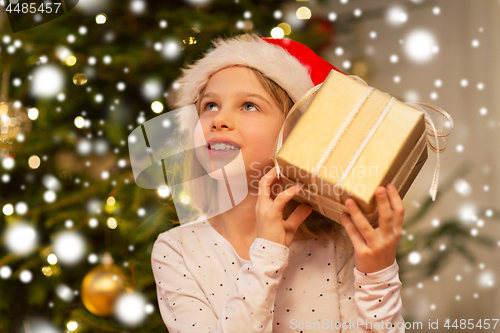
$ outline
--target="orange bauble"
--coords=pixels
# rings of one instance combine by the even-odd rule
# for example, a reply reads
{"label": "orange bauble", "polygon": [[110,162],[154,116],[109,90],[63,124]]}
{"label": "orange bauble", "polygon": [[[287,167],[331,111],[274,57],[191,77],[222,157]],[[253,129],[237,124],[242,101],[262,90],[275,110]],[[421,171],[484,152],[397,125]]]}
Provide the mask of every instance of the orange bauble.
{"label": "orange bauble", "polygon": [[103,260],[103,264],[94,268],[85,275],[81,287],[81,296],[83,303],[87,310],[97,316],[106,317],[114,314],[114,304],[118,296],[119,296],[125,291],[129,289],[129,285],[128,280],[123,270],[113,264],[110,254],[106,254]]}

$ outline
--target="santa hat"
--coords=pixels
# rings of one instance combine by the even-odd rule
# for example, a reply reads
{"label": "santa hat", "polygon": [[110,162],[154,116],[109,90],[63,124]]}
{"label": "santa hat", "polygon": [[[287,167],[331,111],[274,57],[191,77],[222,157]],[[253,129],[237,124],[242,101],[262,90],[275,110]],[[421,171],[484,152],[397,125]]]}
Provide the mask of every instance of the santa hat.
{"label": "santa hat", "polygon": [[[185,68],[181,69],[184,74],[177,80],[180,86],[177,94],[178,98],[175,104],[177,108],[184,107],[195,103],[201,91],[207,83],[211,75],[222,69],[235,65],[241,65],[253,68],[259,71],[265,76],[273,81],[286,91],[295,104],[307,91],[324,81],[332,69],[341,72],[305,45],[287,38],[276,39],[267,37],[261,38],[254,34],[247,34],[240,37],[226,38],[218,37],[212,41],[213,48],[200,59]],[[182,123],[192,128],[192,120],[181,119],[181,130],[185,127]],[[308,103],[304,103],[298,109],[303,112],[307,109]]]}

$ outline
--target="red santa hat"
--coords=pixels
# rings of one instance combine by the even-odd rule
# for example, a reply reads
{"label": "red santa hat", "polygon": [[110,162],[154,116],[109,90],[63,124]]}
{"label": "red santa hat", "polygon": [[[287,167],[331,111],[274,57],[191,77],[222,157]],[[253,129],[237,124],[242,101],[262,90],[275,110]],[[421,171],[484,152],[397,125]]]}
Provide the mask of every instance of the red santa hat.
{"label": "red santa hat", "polygon": [[[222,69],[235,65],[241,65],[253,68],[260,71],[263,75],[272,80],[286,91],[295,104],[307,91],[324,81],[332,69],[341,72],[305,45],[287,38],[276,39],[268,37],[261,38],[254,34],[247,34],[239,37],[226,38],[218,37],[212,41],[213,48],[200,59],[185,68],[181,69],[183,73],[177,81],[180,85],[177,95],[176,108],[187,106],[195,103],[201,91],[208,82],[210,76]],[[298,108],[303,113],[309,104],[304,103]]]}

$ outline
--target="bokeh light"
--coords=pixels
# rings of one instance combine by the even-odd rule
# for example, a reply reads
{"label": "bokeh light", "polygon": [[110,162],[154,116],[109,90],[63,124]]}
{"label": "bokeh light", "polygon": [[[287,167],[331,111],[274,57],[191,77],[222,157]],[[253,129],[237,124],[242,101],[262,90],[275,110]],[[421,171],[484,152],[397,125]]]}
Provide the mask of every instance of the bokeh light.
{"label": "bokeh light", "polygon": [[74,123],[77,128],[83,128],[85,123],[85,119],[81,116],[77,116],[76,118],[75,116]]}
{"label": "bokeh light", "polygon": [[45,191],[43,197],[45,202],[50,203],[54,202],[57,198],[57,197],[56,193],[52,190]]}
{"label": "bokeh light", "polygon": [[69,56],[66,60],[66,65],[69,67],[71,67],[75,65],[77,61],[77,58],[74,56],[73,55]]}
{"label": "bokeh light", "polygon": [[111,206],[115,205],[116,201],[114,197],[110,196],[109,198],[108,196],[107,202],[106,200],[107,205]]}
{"label": "bokeh light", "polygon": [[61,70],[61,69],[53,65],[45,65],[36,68],[33,72],[32,76],[31,85],[31,92],[33,96],[38,97],[53,97],[63,88],[64,84],[64,75]]}
{"label": "bokeh light", "polygon": [[36,108],[30,108],[28,112],[28,118],[32,120],[36,120],[38,118],[39,114],[39,110]]}
{"label": "bokeh light", "polygon": [[8,203],[3,206],[2,211],[4,215],[9,216],[13,214],[14,212],[14,208],[12,204]]}
{"label": "bokeh light", "polygon": [[472,191],[472,187],[471,186],[468,182],[463,179],[456,179],[454,183],[454,188],[456,192],[463,196],[468,196],[470,195]]}
{"label": "bokeh light", "polygon": [[19,278],[21,282],[26,284],[32,281],[33,275],[30,270],[24,270],[20,273]]}
{"label": "bokeh light", "polygon": [[28,205],[24,202],[18,202],[15,206],[15,210],[16,214],[21,215],[23,215],[27,213],[28,209]]}
{"label": "bokeh light", "polygon": [[161,94],[163,90],[163,86],[160,80],[155,78],[152,78],[148,79],[142,84],[141,91],[144,97],[150,100],[160,97]]}
{"label": "bokeh light", "polygon": [[115,218],[111,217],[109,219],[108,217],[107,224],[108,228],[112,229],[116,229],[117,227],[117,222]]}
{"label": "bokeh light", "polygon": [[102,24],[106,23],[107,18],[106,14],[102,13],[95,16],[97,17],[95,19],[97,24]]}
{"label": "bokeh light", "polygon": [[283,38],[285,34],[282,28],[278,27],[274,27],[271,31],[271,37],[276,39]]}
{"label": "bokeh light", "polygon": [[414,251],[409,254],[408,259],[411,264],[415,265],[419,264],[421,260],[421,256],[419,252]]}
{"label": "bokeh light", "polygon": [[429,61],[434,55],[436,46],[437,46],[435,37],[432,33],[424,29],[417,29],[412,31],[406,36],[404,45],[404,49],[406,54],[408,58],[416,63],[423,63]]}
{"label": "bokeh light", "polygon": [[12,169],[15,165],[15,162],[13,158],[9,157],[4,157],[2,160],[2,165],[4,169],[8,170]]}
{"label": "bokeh light", "polygon": [[71,231],[65,231],[58,234],[55,239],[53,243],[53,249],[54,253],[57,257],[60,263],[70,265],[72,265],[80,261],[83,257],[85,253],[85,243],[83,237],[79,234],[75,232]]}
{"label": "bokeh light", "polygon": [[297,18],[300,19],[304,20],[306,19],[310,19],[312,15],[311,12],[311,10],[307,7],[304,6],[297,9],[296,14]]}
{"label": "bokeh light", "polygon": [[32,226],[27,223],[23,222],[19,222],[12,224],[8,225],[4,235],[4,240],[5,244],[10,251],[17,254],[25,254],[30,252],[36,246],[37,242],[37,235],[36,231]]}
{"label": "bokeh light", "polygon": [[66,326],[68,330],[72,332],[76,330],[78,327],[78,325],[76,321],[69,321]]}
{"label": "bokeh light", "polygon": [[485,272],[481,272],[478,277],[478,285],[484,288],[490,288],[494,287],[495,283],[495,276],[493,272],[489,271],[483,271]]}
{"label": "bokeh light", "polygon": [[98,220],[95,218],[90,218],[88,222],[89,227],[92,228],[96,228],[98,225]]}
{"label": "bokeh light", "polygon": [[158,101],[154,101],[151,105],[151,108],[153,112],[157,113],[161,113],[163,111],[164,107],[162,103]]}
{"label": "bokeh light", "polygon": [[404,23],[408,20],[408,15],[403,7],[399,6],[392,6],[387,10],[386,17],[387,20],[391,25],[396,26],[400,25]]}
{"label": "bokeh light", "polygon": [[47,257],[47,261],[50,265],[54,265],[57,264],[57,256],[54,254],[49,254]]}
{"label": "bokeh light", "polygon": [[115,314],[120,322],[126,325],[135,325],[141,323],[145,319],[146,315],[145,309],[146,305],[145,299],[140,293],[135,292],[133,293],[125,293],[118,297],[115,304]]}
{"label": "bokeh light", "polygon": [[41,162],[40,158],[38,156],[34,155],[33,155],[29,157],[28,162],[30,168],[32,169],[36,169],[40,166]]}
{"label": "bokeh light", "polygon": [[163,185],[158,188],[158,192],[159,196],[160,196],[164,198],[168,197],[170,194],[169,188],[167,186]]}
{"label": "bokeh light", "polygon": [[12,269],[8,266],[2,266],[0,269],[0,277],[3,279],[8,279],[10,277],[12,273]]}
{"label": "bokeh light", "polygon": [[56,293],[58,296],[58,297],[67,302],[71,302],[73,300],[74,296],[74,295],[72,291],[68,286],[63,284],[59,284],[56,288]]}

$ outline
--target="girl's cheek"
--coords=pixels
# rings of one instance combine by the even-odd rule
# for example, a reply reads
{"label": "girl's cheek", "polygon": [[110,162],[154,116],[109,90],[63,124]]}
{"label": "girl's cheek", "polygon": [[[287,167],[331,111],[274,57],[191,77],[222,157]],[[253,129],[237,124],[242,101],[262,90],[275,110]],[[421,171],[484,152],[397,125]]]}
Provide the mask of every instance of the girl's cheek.
{"label": "girl's cheek", "polygon": [[194,146],[197,147],[203,146],[207,146],[207,144],[205,136],[203,130],[202,122],[200,121],[198,121],[194,131]]}

